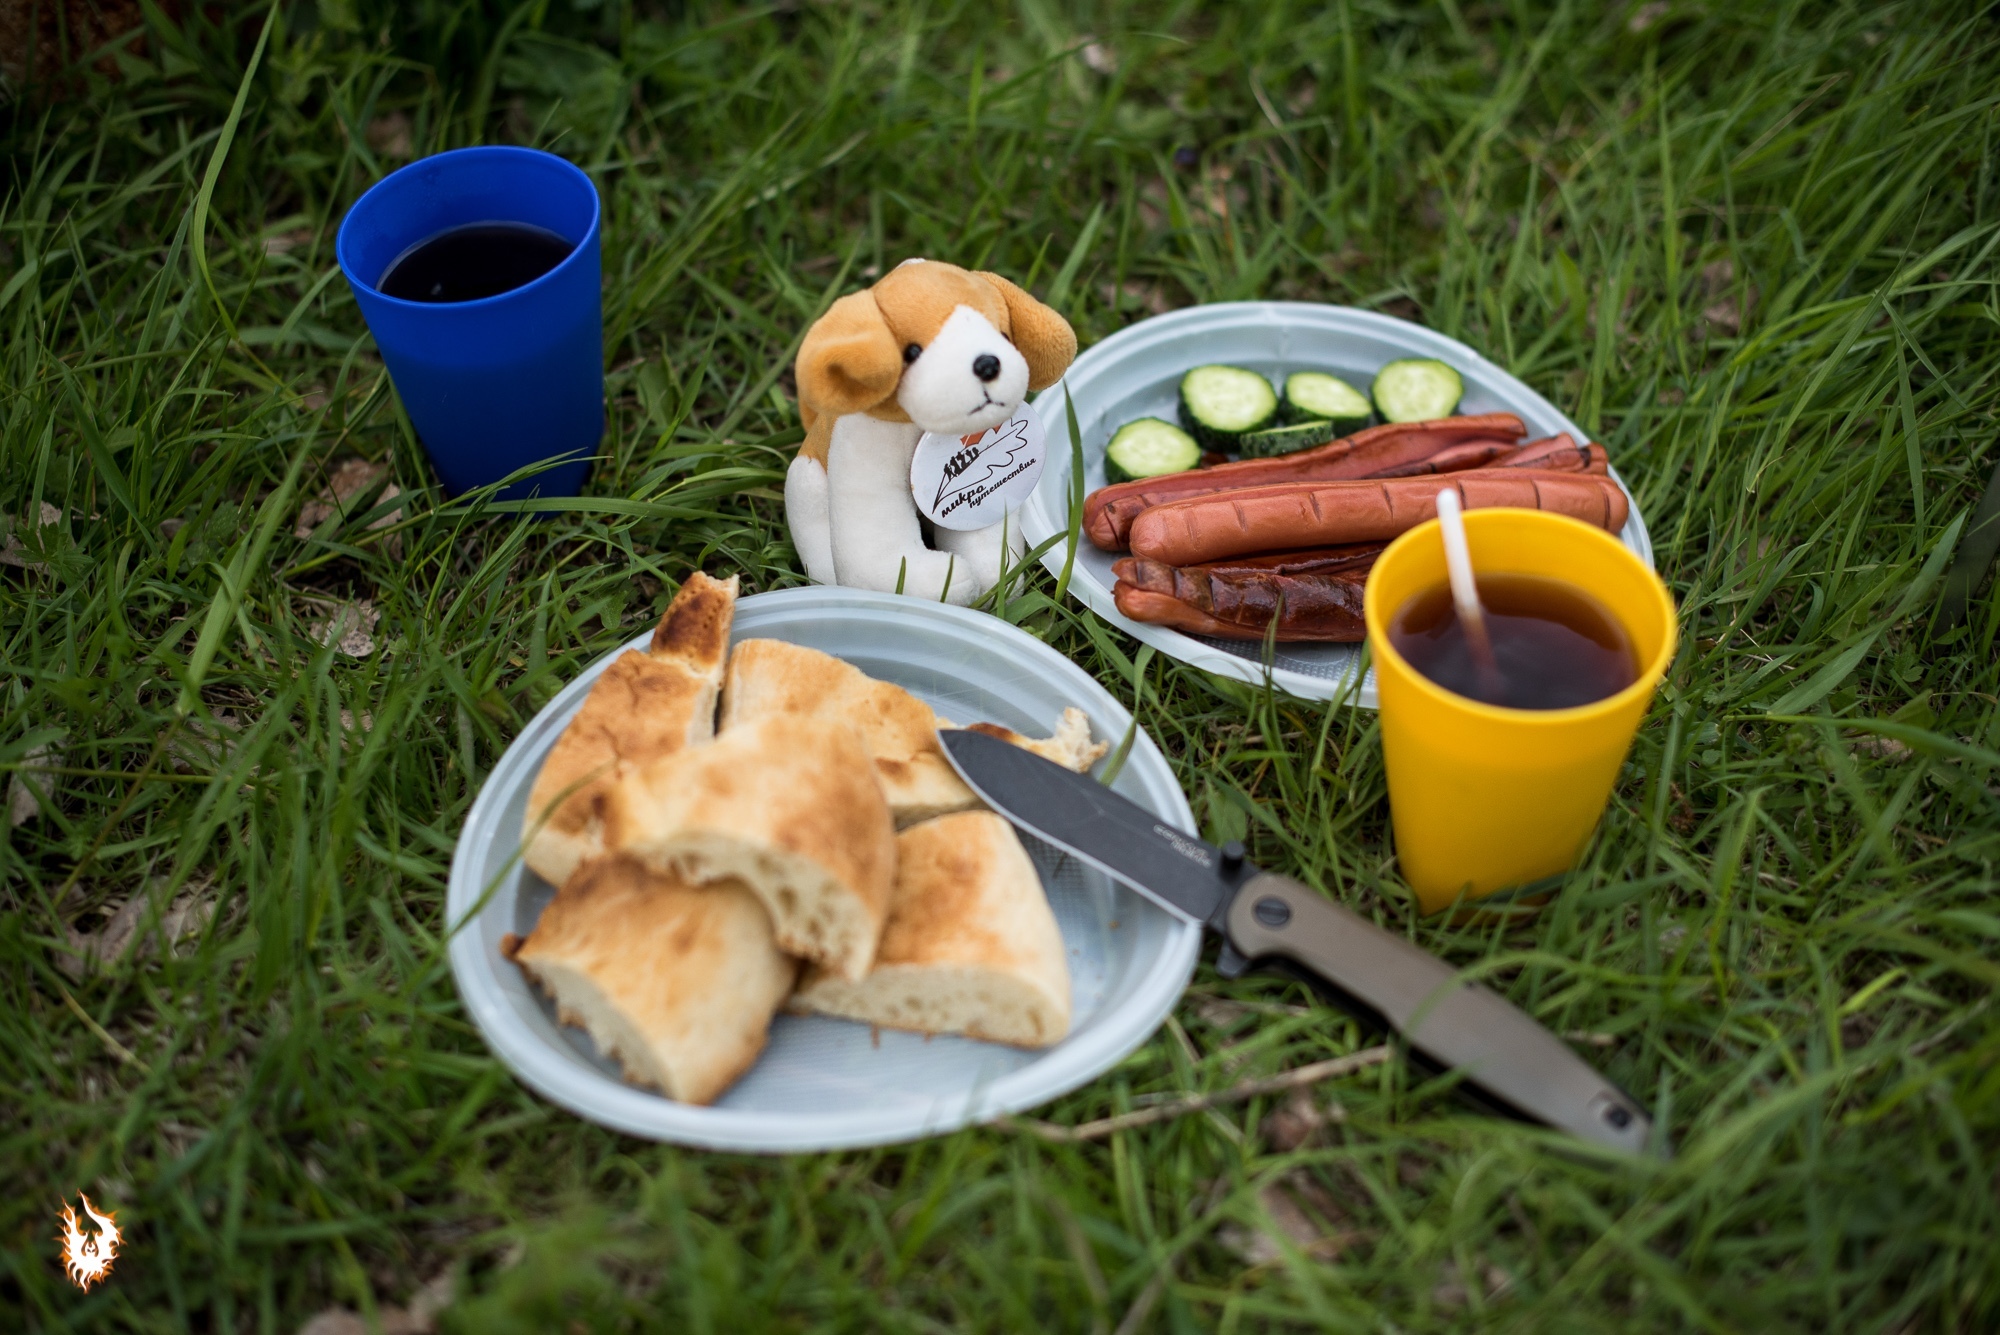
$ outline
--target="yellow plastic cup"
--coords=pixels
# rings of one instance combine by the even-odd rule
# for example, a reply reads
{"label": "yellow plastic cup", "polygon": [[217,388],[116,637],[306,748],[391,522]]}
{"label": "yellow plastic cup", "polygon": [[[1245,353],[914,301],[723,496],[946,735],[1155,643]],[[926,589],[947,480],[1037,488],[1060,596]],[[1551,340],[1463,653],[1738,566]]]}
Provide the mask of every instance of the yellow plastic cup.
{"label": "yellow plastic cup", "polygon": [[1674,653],[1677,628],[1673,598],[1652,569],[1611,534],[1575,519],[1537,511],[1496,507],[1467,512],[1464,518],[1473,565],[1480,574],[1523,574],[1558,580],[1590,596],[1620,620],[1641,667],[1636,681],[1616,694],[1588,705],[1558,710],[1524,710],[1487,705],[1446,690],[1418,673],[1389,641],[1387,626],[1412,597],[1447,582],[1445,554],[1437,520],[1403,533],[1378,559],[1365,586],[1364,615],[1375,668],[1394,837],[1400,866],[1424,913],[1565,872],[1573,865],[1598,822],[1641,719]]}

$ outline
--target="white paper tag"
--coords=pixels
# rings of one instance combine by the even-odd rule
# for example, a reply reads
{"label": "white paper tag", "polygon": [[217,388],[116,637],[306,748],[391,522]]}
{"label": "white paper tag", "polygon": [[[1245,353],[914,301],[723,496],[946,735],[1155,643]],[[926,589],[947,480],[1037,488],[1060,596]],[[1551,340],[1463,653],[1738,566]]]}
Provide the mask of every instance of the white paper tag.
{"label": "white paper tag", "polygon": [[1034,409],[1024,401],[1009,420],[984,432],[963,437],[926,433],[920,438],[912,458],[911,485],[918,508],[934,524],[950,530],[971,531],[997,523],[1035,489],[1046,458],[1046,435]]}

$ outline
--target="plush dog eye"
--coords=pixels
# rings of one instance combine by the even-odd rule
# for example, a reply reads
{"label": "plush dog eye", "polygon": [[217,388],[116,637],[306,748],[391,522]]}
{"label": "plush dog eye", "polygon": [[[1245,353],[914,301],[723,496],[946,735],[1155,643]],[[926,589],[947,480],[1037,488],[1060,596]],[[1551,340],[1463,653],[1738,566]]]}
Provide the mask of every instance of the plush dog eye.
{"label": "plush dog eye", "polygon": [[923,350],[921,346],[913,342],[905,346],[903,353],[903,358],[906,364],[911,363],[918,359]]}

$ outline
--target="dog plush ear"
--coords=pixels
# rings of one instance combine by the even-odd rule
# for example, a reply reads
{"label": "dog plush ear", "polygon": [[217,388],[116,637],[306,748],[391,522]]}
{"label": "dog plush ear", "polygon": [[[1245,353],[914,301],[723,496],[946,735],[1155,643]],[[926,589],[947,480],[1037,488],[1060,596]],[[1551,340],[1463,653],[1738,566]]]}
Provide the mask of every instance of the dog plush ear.
{"label": "dog plush ear", "polygon": [[801,404],[818,413],[835,417],[872,408],[895,394],[904,366],[901,351],[872,295],[865,291],[840,298],[811,327],[801,345],[794,368]]}
{"label": "dog plush ear", "polygon": [[1029,388],[1037,391],[1057,382],[1075,358],[1078,344],[1073,329],[1061,315],[1007,279],[995,273],[976,271],[978,276],[994,286],[1006,305],[1011,325],[1011,340],[1023,355],[1029,367]]}

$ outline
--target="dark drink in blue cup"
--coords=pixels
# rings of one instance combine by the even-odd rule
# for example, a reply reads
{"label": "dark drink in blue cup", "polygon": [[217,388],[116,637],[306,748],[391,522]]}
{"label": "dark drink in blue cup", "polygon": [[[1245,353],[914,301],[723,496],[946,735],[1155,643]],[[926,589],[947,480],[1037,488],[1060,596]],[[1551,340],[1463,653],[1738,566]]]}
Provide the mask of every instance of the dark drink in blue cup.
{"label": "dark drink in blue cup", "polygon": [[448,493],[456,495],[546,460],[563,460],[500,492],[505,499],[576,495],[604,431],[599,197],[589,177],[567,160],[538,150],[495,146],[453,150],[416,161],[378,182],[349,210],[337,234],[336,255],[413,425]]}

